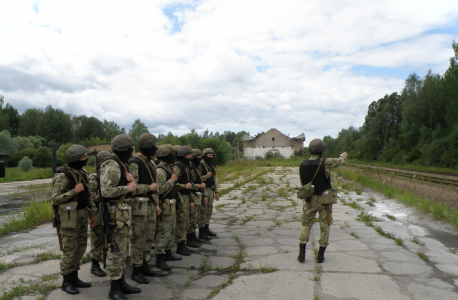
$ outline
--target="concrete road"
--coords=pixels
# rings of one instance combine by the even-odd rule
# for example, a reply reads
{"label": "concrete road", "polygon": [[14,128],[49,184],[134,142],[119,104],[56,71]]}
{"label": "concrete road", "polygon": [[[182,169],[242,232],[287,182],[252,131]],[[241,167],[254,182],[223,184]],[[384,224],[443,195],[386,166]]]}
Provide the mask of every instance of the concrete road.
{"label": "concrete road", "polygon": [[[141,294],[129,295],[129,299],[203,299],[212,295],[216,299],[390,299],[458,299],[458,252],[444,240],[434,237],[440,232],[456,238],[456,232],[445,224],[434,222],[410,208],[405,207],[392,199],[386,199],[380,194],[365,190],[359,195],[352,191],[342,191],[339,195],[346,203],[356,201],[366,212],[371,212],[380,218],[376,225],[402,239],[402,245],[398,245],[391,239],[379,235],[374,229],[355,219],[363,210],[354,209],[339,203],[333,206],[333,224],[331,228],[330,241],[323,264],[316,263],[314,251],[318,249],[319,223],[315,223],[307,248],[306,263],[298,263],[297,258],[302,202],[295,197],[295,191],[290,188],[299,185],[297,169],[276,167],[275,171],[264,176],[266,183],[249,183],[216,201],[211,228],[219,235],[200,247],[195,254],[180,261],[171,263],[174,267],[168,276],[155,278],[147,285],[134,284],[130,279],[131,267],[127,268],[128,282],[143,289]],[[47,224],[28,232],[0,238],[1,260],[8,263],[33,261],[35,253],[44,252],[58,253],[55,231]],[[41,276],[60,273],[57,259],[9,269],[0,274],[0,284],[8,289],[17,285],[20,278],[27,282],[43,282],[47,278]],[[90,263],[81,266],[80,277],[93,283],[93,288],[80,289],[80,295],[70,296],[57,289],[50,293],[47,299],[107,299],[109,284],[106,278],[97,278],[89,273]],[[423,252],[430,261],[425,263],[418,255]],[[34,294],[21,299],[37,299],[40,295]],[[237,268],[236,257],[244,259]],[[29,248],[35,245],[42,245],[36,248]],[[395,216],[395,221],[387,217]]]}

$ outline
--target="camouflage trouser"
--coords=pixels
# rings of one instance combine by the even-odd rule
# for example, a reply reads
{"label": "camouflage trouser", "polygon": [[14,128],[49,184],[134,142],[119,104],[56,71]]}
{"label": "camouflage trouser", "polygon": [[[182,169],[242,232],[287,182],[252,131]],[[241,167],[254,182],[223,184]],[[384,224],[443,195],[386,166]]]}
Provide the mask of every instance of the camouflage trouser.
{"label": "camouflage trouser", "polygon": [[157,220],[157,233],[155,247],[155,255],[161,254],[165,254],[165,250],[168,250],[172,248],[174,244],[174,215],[161,215]]}
{"label": "camouflage trouser", "polygon": [[97,222],[95,227],[91,228],[90,231],[90,236],[91,248],[90,253],[91,259],[97,260],[98,261],[102,261],[102,256],[104,244],[104,240],[103,229],[101,225],[100,214],[99,216],[98,209],[93,209],[93,214],[95,217]]}
{"label": "camouflage trouser", "polygon": [[116,221],[117,227],[113,229],[113,234],[119,247],[120,252],[111,252],[111,245],[107,245],[109,249],[107,255],[107,266],[106,271],[109,281],[120,279],[125,272],[125,261],[127,256],[128,250],[130,229],[131,225],[131,211],[130,207],[127,202],[123,202],[115,206],[110,206],[110,215],[113,219],[116,210]]}
{"label": "camouflage trouser", "polygon": [[88,216],[87,209],[78,209],[76,216],[76,228],[61,228],[60,231],[62,237],[62,241],[64,249],[61,256],[60,264],[61,274],[66,275],[75,271],[79,270],[80,262],[86,250],[87,244]]}
{"label": "camouflage trouser", "polygon": [[189,233],[194,233],[195,231],[195,229],[199,220],[200,213],[200,209],[201,205],[195,204],[199,201],[197,199],[202,197],[201,195],[197,196],[192,195],[192,197],[194,197],[196,199],[194,203],[194,209],[189,209],[189,211],[188,222],[186,231],[189,235]]}
{"label": "camouflage trouser", "polygon": [[175,238],[175,243],[179,243],[186,240],[186,231],[188,219],[188,215],[190,208],[190,204],[189,206],[190,200],[190,195],[184,195],[180,193],[180,195],[182,202],[182,207],[180,211],[176,213],[176,217]]}
{"label": "camouflage trouser", "polygon": [[200,226],[200,223],[199,226],[200,227],[204,227],[206,225],[210,224],[210,220],[212,215],[213,210],[214,194],[214,190],[211,188],[205,188],[205,194],[208,200],[208,204],[206,205],[206,209],[205,214],[203,220],[203,224],[204,225]]}
{"label": "camouflage trouser", "polygon": [[[307,243],[309,239],[310,231],[313,225],[315,216],[317,212],[319,213],[320,225],[320,234],[319,245],[323,247],[328,247],[329,234],[330,226],[328,225],[327,216],[328,210],[326,209],[326,205],[319,204],[319,200],[321,196],[313,195],[310,202],[305,202],[305,208],[302,215],[302,224],[300,234],[299,242],[302,244]],[[332,222],[332,205],[329,205],[330,211],[330,219]]]}
{"label": "camouflage trouser", "polygon": [[[156,229],[156,210],[150,199],[144,198],[145,203],[141,205],[132,205],[132,224],[131,247],[131,261],[133,266],[138,267],[142,266],[144,261],[149,262],[151,258],[151,253],[150,253],[153,242]],[[143,208],[144,205],[146,209]]]}

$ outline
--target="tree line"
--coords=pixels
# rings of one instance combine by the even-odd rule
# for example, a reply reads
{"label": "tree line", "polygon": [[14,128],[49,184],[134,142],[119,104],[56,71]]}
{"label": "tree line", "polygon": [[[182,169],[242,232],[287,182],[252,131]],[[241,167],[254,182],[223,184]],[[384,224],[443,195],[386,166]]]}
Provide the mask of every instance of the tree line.
{"label": "tree line", "polygon": [[373,161],[388,162],[396,164],[416,164],[430,166],[454,168],[458,168],[458,44],[453,40],[452,45],[454,56],[450,58],[450,65],[443,75],[435,74],[430,71],[422,78],[415,73],[409,75],[401,92],[395,92],[369,104],[363,127],[357,128],[351,126],[347,129],[342,129],[336,138],[325,136],[324,140],[327,146],[327,156],[332,156],[346,150],[350,157],[365,161]]}
{"label": "tree line", "polygon": [[[85,146],[108,143],[118,134],[130,134],[136,141],[141,134],[149,132],[148,126],[139,119],[135,120],[129,131],[112,121],[102,120],[84,115],[72,115],[48,105],[44,110],[29,107],[22,115],[9,103],[4,106],[4,99],[0,94],[0,152],[10,153],[10,158],[4,159],[8,167],[16,167],[24,156],[31,158],[35,167],[51,167],[51,149],[54,139],[56,140],[58,165],[65,165],[65,151],[73,144],[80,144]],[[243,131],[238,132],[226,131],[224,133],[205,131],[200,134],[193,129],[189,133],[179,136],[172,133],[158,135],[158,144],[187,145],[193,148],[203,149],[209,147],[215,150],[216,156],[214,162],[221,165],[231,159],[242,157],[243,147],[242,136],[250,133]],[[89,163],[94,163],[91,159]]]}

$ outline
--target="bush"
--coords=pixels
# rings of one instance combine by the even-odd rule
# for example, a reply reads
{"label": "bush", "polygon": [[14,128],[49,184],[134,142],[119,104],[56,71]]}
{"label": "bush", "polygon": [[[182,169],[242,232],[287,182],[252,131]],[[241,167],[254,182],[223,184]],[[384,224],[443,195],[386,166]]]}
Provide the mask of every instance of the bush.
{"label": "bush", "polygon": [[27,156],[24,156],[19,163],[19,166],[20,170],[26,172],[32,169],[33,168],[33,164],[31,159]]}
{"label": "bush", "polygon": [[33,158],[35,154],[36,150],[37,149],[32,148],[28,148],[15,153],[11,155],[10,153],[10,157],[5,159],[6,165],[9,167],[17,167],[20,161],[24,156],[28,156],[29,158]]}
{"label": "bush", "polygon": [[33,165],[40,168],[51,167],[52,163],[52,154],[50,149],[45,147],[41,147],[37,149],[33,158]]}

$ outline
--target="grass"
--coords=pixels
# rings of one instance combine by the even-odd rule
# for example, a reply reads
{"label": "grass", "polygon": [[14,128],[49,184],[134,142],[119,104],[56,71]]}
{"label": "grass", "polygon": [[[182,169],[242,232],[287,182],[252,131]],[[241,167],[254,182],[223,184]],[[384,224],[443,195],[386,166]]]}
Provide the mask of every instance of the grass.
{"label": "grass", "polygon": [[189,265],[188,270],[186,283],[185,281],[184,285],[185,287],[189,286],[191,283],[193,279],[193,278],[190,272],[191,266],[191,261],[189,261]]}
{"label": "grass", "polygon": [[411,239],[411,243],[412,242],[421,246],[425,246],[425,243],[420,241],[420,240],[417,239],[419,238],[414,237]]}
{"label": "grass", "polygon": [[200,269],[202,269],[202,270],[207,272],[207,273],[212,270],[212,268],[210,264],[209,259],[206,257],[204,257],[201,262],[200,265]]}
{"label": "grass", "polygon": [[238,243],[242,242],[241,241],[241,239],[237,236],[233,236],[234,240]]}
{"label": "grass", "polygon": [[[22,171],[17,167],[12,168],[6,168],[6,173],[4,178],[0,178],[0,183],[10,182],[17,181],[27,181],[41,179],[48,179],[53,177],[52,168],[34,168],[31,170],[26,172]],[[92,172],[96,168],[92,166],[86,166],[85,168],[88,173]],[[61,167],[57,167],[57,171],[58,169]]]}
{"label": "grass", "polygon": [[229,226],[233,226],[238,220],[238,218],[236,217],[232,217],[234,218],[231,218],[227,224]]}
{"label": "grass", "polygon": [[320,276],[316,275],[317,276],[314,276],[311,280],[315,282],[321,281],[320,280]]}
{"label": "grass", "polygon": [[3,293],[0,300],[6,300],[19,299],[23,296],[31,294],[40,294],[43,296],[37,299],[45,299],[48,294],[52,291],[61,285],[55,280],[59,277],[54,275],[50,275],[48,276],[43,276],[39,282],[26,281],[21,278],[20,277],[18,285],[13,280],[13,286],[8,288],[4,287],[0,288]]}
{"label": "grass", "polygon": [[430,261],[428,257],[424,252],[420,251],[417,252],[418,257],[420,257],[423,261],[428,262]]}
{"label": "grass", "polygon": [[394,220],[392,221],[396,220],[396,217],[392,215],[388,214],[384,214],[384,216],[391,220]]}
{"label": "grass", "polygon": [[0,235],[2,235],[13,232],[16,232],[27,229],[31,229],[38,225],[48,222],[52,220],[53,213],[51,201],[45,201],[41,202],[37,201],[32,201],[26,205],[24,210],[18,213],[15,213],[5,217],[2,226],[0,229]]}
{"label": "grass", "polygon": [[365,212],[361,212],[357,217],[356,220],[365,223],[366,226],[368,226],[372,227],[374,225],[371,223],[375,222],[379,222],[382,221],[382,220],[376,217],[371,214]]}
{"label": "grass", "polygon": [[281,188],[277,190],[278,197],[279,196],[285,198],[288,196],[288,192],[286,188]]}
{"label": "grass", "polygon": [[39,255],[38,253],[34,260],[35,262],[39,262],[43,261],[52,260],[52,259],[57,260],[61,258],[61,255],[59,254],[41,253]]}
{"label": "grass", "polygon": [[359,238],[357,234],[353,232],[351,232],[350,235],[356,238]]}
{"label": "grass", "polygon": [[400,168],[413,170],[420,171],[428,171],[445,172],[458,174],[458,170],[454,169],[446,168],[431,167],[416,165],[411,164],[405,165],[398,165],[390,163],[380,162],[365,162],[351,159],[346,161],[348,162],[346,163],[356,163],[375,166],[385,167]]}
{"label": "grass", "polygon": [[215,209],[219,211],[222,211],[222,208],[226,206],[230,205],[230,203],[225,203],[227,204],[219,204],[215,205]]}
{"label": "grass", "polygon": [[349,224],[348,224],[345,220],[343,225],[340,225],[341,230],[342,229],[346,228],[350,228]]}
{"label": "grass", "polygon": [[410,206],[416,207],[421,211],[425,213],[431,214],[434,219],[446,221],[458,228],[458,211],[450,208],[441,203],[435,203],[425,198],[416,196],[414,193],[408,190],[403,190],[384,183],[380,180],[374,179],[370,176],[364,175],[357,171],[353,171],[346,168],[337,170],[339,175],[345,178],[356,182],[375,191],[382,192],[386,198],[394,198]]}

